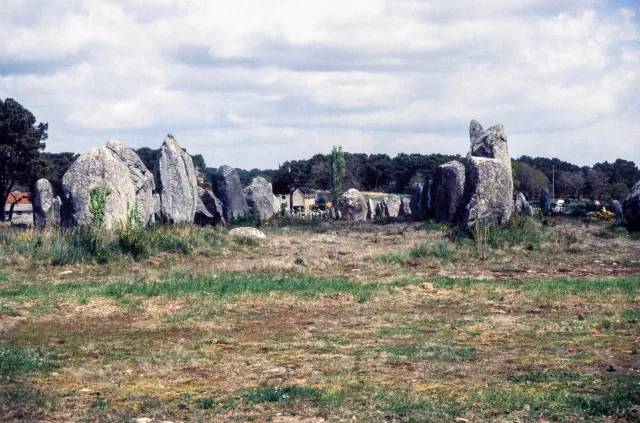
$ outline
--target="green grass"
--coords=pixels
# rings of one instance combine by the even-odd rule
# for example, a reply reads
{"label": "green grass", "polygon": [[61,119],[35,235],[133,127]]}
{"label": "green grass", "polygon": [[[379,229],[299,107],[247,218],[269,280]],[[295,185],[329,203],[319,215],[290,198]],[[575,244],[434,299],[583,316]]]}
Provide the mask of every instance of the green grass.
{"label": "green grass", "polygon": [[548,371],[533,371],[527,374],[510,376],[507,378],[510,382],[519,383],[525,382],[524,383],[559,381],[565,381],[578,379],[582,376],[579,373],[567,371],[560,372]]}
{"label": "green grass", "polygon": [[12,376],[20,374],[41,371],[46,371],[51,370],[57,367],[56,362],[50,359],[50,354],[44,353],[39,350],[23,347],[10,346],[6,347],[0,347],[0,375],[7,376]]}
{"label": "green grass", "polygon": [[621,318],[624,320],[631,322],[636,322],[640,321],[640,309],[628,309],[630,310],[626,310],[621,313]]}
{"label": "green grass", "polygon": [[373,255],[368,259],[380,262],[387,263],[403,264],[412,259],[421,259],[430,257],[440,259],[441,263],[445,264],[455,262],[458,258],[457,248],[455,244],[447,240],[441,240],[434,244],[428,243],[422,243],[406,251]]}
{"label": "green grass", "polygon": [[397,344],[383,347],[378,350],[387,354],[386,359],[391,362],[400,362],[406,360],[426,361],[430,360],[451,362],[456,361],[470,361],[479,357],[480,353],[475,347],[466,345],[458,346],[449,345],[427,346],[416,344]]}

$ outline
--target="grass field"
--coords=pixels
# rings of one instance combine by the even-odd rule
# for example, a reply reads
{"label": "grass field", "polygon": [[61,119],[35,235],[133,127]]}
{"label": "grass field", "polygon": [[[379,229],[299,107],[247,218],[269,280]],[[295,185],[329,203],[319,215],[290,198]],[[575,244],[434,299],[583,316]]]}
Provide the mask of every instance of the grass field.
{"label": "grass field", "polygon": [[116,237],[96,240],[83,233],[70,236],[55,232],[42,234],[0,232],[0,421],[95,422],[127,422],[144,417],[154,421],[393,422],[638,421],[640,407],[640,240],[618,228],[561,220],[546,226],[527,220],[475,239],[455,238],[443,225],[414,223],[388,225],[274,221],[263,227],[268,238],[260,243],[232,241],[225,230],[186,228],[148,230],[140,235],[147,247],[143,256],[131,251]]}

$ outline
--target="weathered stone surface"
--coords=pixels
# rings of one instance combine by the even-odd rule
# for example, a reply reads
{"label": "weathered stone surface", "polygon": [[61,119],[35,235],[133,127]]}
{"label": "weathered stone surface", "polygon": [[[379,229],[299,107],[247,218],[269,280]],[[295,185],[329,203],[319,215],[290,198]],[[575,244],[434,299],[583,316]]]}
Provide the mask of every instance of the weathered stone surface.
{"label": "weathered stone surface", "polygon": [[155,188],[154,175],[146,167],[138,156],[135,151],[118,141],[114,140],[109,140],[106,145],[106,148],[113,152],[127,166],[136,194],[136,198],[140,215],[145,225],[153,223],[155,219],[153,199],[153,192]]}
{"label": "weathered stone surface", "polygon": [[213,174],[212,179],[213,192],[223,203],[225,221],[229,222],[232,220],[247,217],[249,210],[243,191],[239,176],[234,168],[229,166],[223,165]]}
{"label": "weathered stone surface", "polygon": [[422,206],[422,202],[423,184],[415,183],[412,188],[412,192],[409,207],[410,205],[411,212],[413,216],[419,217],[423,215]]}
{"label": "weathered stone surface", "polygon": [[383,201],[376,203],[375,208],[375,217],[376,219],[380,219],[384,217],[383,208]]}
{"label": "weathered stone surface", "polygon": [[[194,219],[195,223],[202,225],[225,225],[226,223],[223,214],[223,209],[222,202],[214,195],[212,191],[206,190],[198,186],[198,194],[200,206],[199,206]],[[204,206],[204,212],[202,209]]]}
{"label": "weathered stone surface", "polygon": [[156,189],[160,199],[160,212],[163,222],[174,224],[193,222],[198,203],[198,189],[196,175],[191,156],[182,149],[177,140],[167,135],[162,145],[160,157],[154,170]]}
{"label": "weathered stone surface", "polygon": [[465,177],[465,192],[463,196],[463,202],[464,206],[462,223],[467,230],[472,229],[476,223],[482,225],[501,226],[507,223],[513,209],[511,168],[507,169],[499,160],[481,157],[470,157],[467,161]]}
{"label": "weathered stone surface", "polygon": [[434,176],[434,181],[432,189],[432,215],[437,221],[450,223],[455,221],[461,204],[465,185],[465,168],[463,164],[457,161],[451,161],[438,167]]}
{"label": "weathered stone surface", "polygon": [[53,205],[55,224],[61,227],[63,219],[62,214],[62,202],[61,197],[57,196],[54,198]]}
{"label": "weathered stone surface", "polygon": [[340,200],[341,215],[345,220],[360,221],[366,220],[367,212],[367,204],[361,193],[355,189],[350,189],[341,195]]}
{"label": "weathered stone surface", "polygon": [[624,202],[623,207],[623,213],[628,225],[628,228],[633,231],[640,230],[640,182],[638,182],[633,188],[631,192],[627,197]]}
{"label": "weathered stone surface", "polygon": [[613,212],[617,220],[618,219],[622,219],[624,218],[624,214],[623,209],[621,203],[617,200],[613,200],[612,203],[611,212]]}
{"label": "weathered stone surface", "polygon": [[376,216],[375,206],[374,205],[372,200],[368,198],[367,203],[367,211],[366,220],[373,220]]}
{"label": "weathered stone surface", "polygon": [[423,217],[428,217],[432,215],[433,209],[433,201],[432,197],[433,185],[433,181],[430,179],[423,188],[422,193],[420,206],[421,212]]}
{"label": "weathered stone surface", "polygon": [[159,194],[155,193],[152,196],[152,200],[154,211],[154,220],[157,222],[161,222],[162,220],[160,201],[160,197]]}
{"label": "weathered stone surface", "polygon": [[136,199],[135,187],[131,179],[128,167],[110,150],[104,147],[89,150],[78,158],[71,166],[63,177],[63,208],[64,226],[87,226],[91,224],[92,216],[90,209],[90,191],[96,186],[112,191],[106,199],[105,216],[104,225],[109,228],[119,221],[126,222],[127,204],[133,204]]}
{"label": "weathered stone surface", "polygon": [[232,229],[229,233],[230,236],[237,239],[254,239],[258,240],[266,238],[266,235],[258,229],[250,227],[241,227]]}
{"label": "weathered stone surface", "polygon": [[273,214],[276,215],[281,215],[282,211],[282,202],[286,202],[274,194],[273,197]]}
{"label": "weathered stone surface", "polygon": [[17,214],[12,217],[11,222],[11,226],[13,227],[25,229],[33,227],[34,223],[34,217],[30,214]]}
{"label": "weathered stone surface", "polygon": [[515,209],[516,213],[522,216],[532,216],[533,212],[532,206],[527,202],[525,197],[523,193],[519,193],[516,198],[515,205]]}
{"label": "weathered stone surface", "polygon": [[549,214],[551,211],[551,205],[552,201],[550,192],[548,188],[543,188],[541,191],[539,201],[540,209],[542,214],[545,215]]}
{"label": "weathered stone surface", "polygon": [[392,195],[384,200],[385,209],[386,217],[394,218],[398,217],[400,213],[401,201],[400,197],[396,195]]}
{"label": "weathered stone surface", "polygon": [[501,226],[508,221],[513,210],[513,181],[510,157],[506,137],[503,126],[498,124],[482,132],[482,126],[476,121],[472,121],[470,125],[470,133],[471,147],[465,163],[465,187],[463,195],[461,214],[461,225],[469,231],[476,223],[484,225]]}
{"label": "weathered stone surface", "polygon": [[271,218],[274,213],[274,197],[271,183],[262,177],[255,177],[250,185],[242,190],[251,214],[257,222],[263,222]]}
{"label": "weathered stone surface", "polygon": [[400,201],[401,200],[399,213],[399,217],[407,217],[411,216],[410,200],[409,198],[401,197]]}
{"label": "weathered stone surface", "polygon": [[52,187],[48,180],[44,179],[40,179],[36,183],[32,192],[31,197],[33,212],[34,227],[37,229],[46,229],[52,227],[57,224],[55,213],[53,191]]}

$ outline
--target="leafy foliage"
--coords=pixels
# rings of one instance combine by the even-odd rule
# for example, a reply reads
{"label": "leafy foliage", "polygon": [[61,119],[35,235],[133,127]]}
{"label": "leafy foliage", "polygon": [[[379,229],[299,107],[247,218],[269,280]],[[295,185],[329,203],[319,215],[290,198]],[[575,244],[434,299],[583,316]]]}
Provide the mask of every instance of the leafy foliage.
{"label": "leafy foliage", "polygon": [[90,194],[90,211],[92,214],[92,220],[91,225],[96,228],[100,228],[104,225],[106,202],[107,197],[111,194],[111,190],[108,188],[104,189],[98,186],[96,186],[91,189]]}

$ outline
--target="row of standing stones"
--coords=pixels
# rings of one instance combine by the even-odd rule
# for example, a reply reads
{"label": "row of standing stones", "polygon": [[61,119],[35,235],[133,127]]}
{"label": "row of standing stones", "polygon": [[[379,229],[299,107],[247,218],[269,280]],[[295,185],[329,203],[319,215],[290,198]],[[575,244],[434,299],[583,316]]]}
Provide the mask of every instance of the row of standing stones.
{"label": "row of standing stones", "polygon": [[[108,141],[105,147],[91,149],[79,157],[63,177],[63,198],[53,197],[53,191],[48,181],[43,179],[36,183],[32,197],[35,228],[44,228],[56,225],[70,226],[87,226],[91,223],[90,191],[95,186],[110,190],[105,209],[105,227],[112,227],[115,222],[125,221],[128,207],[136,203],[144,225],[154,223],[216,225],[251,216],[258,221],[264,221],[281,212],[280,202],[273,193],[271,184],[262,177],[256,177],[248,187],[243,189],[237,172],[231,166],[221,166],[212,178],[213,192],[198,186],[196,174],[191,158],[173,137],[169,136],[163,141],[160,157],[153,172],[148,170],[134,151],[118,141]],[[508,221],[513,211],[521,215],[533,215],[533,209],[521,192],[513,202],[513,184],[510,155],[503,126],[499,124],[485,130],[476,120],[470,122],[470,149],[463,164],[455,160],[439,166],[431,182],[413,185],[411,199],[393,195],[374,205],[372,200],[366,200],[358,190],[350,189],[340,197],[340,211],[343,219],[357,221],[385,218],[426,217],[470,230],[475,224],[501,226]],[[640,230],[640,181],[622,204],[614,200],[613,210],[617,217],[625,219],[632,230]],[[540,195],[540,208],[545,215],[551,208],[551,196],[546,188]]]}
{"label": "row of standing stones", "polygon": [[96,186],[109,191],[105,204],[104,221],[105,228],[111,228],[117,222],[126,222],[128,209],[137,204],[139,215],[145,225],[156,223],[179,224],[194,223],[202,225],[213,225],[224,224],[229,221],[253,216],[257,221],[264,221],[280,210],[280,203],[274,195],[271,184],[261,177],[254,178],[251,185],[243,189],[237,172],[229,166],[220,166],[212,181],[213,191],[206,190],[198,186],[197,175],[191,158],[173,137],[168,136],[163,142],[159,159],[153,171],[149,171],[134,151],[118,141],[110,140],[105,147],[91,149],[80,156],[63,176],[63,196],[54,198],[50,183],[44,179],[37,181],[32,196],[34,226],[39,229],[60,225],[66,227],[89,226],[92,220],[91,205],[91,190]]}

